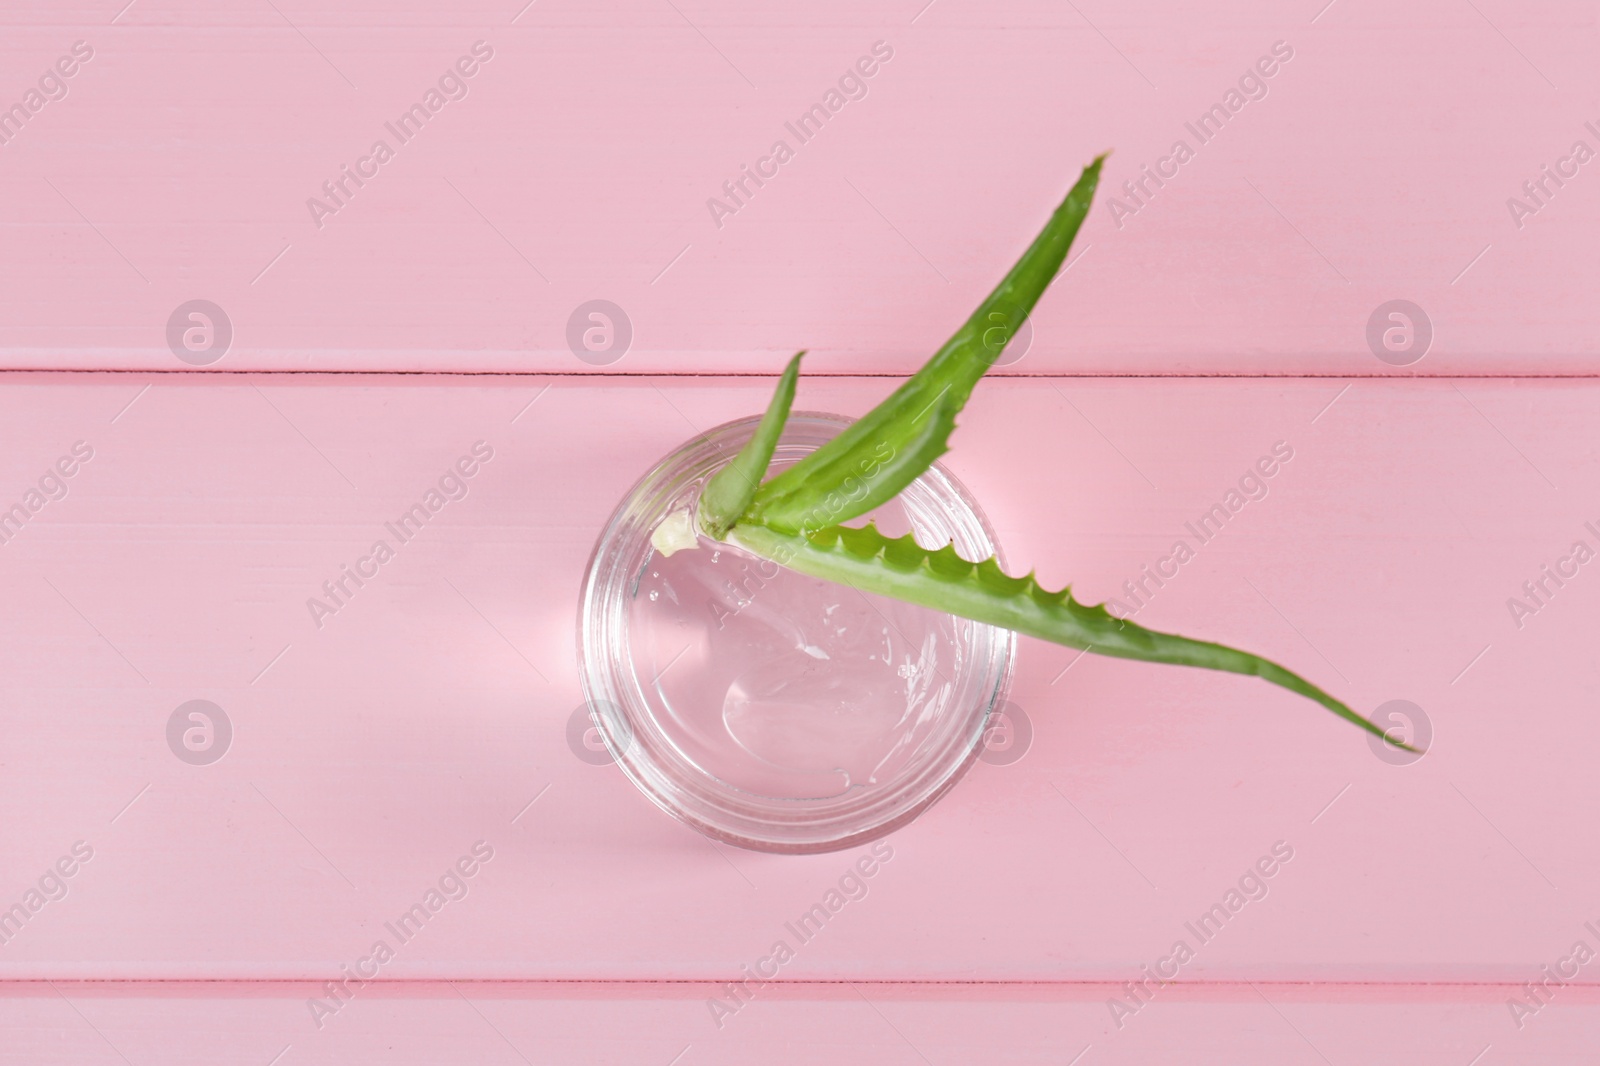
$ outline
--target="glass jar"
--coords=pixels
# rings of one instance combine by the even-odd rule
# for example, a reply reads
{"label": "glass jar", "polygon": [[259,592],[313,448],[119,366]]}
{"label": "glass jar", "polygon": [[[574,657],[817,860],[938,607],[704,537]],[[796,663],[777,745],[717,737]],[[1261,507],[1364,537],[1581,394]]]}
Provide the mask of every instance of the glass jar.
{"label": "glass jar", "polygon": [[[786,853],[822,852],[856,846],[907,824],[951,787],[976,759],[990,713],[1001,706],[1010,677],[1016,635],[1012,632],[800,574],[726,544],[699,537],[697,546],[663,556],[651,544],[651,534],[667,516],[693,508],[706,481],[744,446],[760,420],[753,417],[724,424],[683,445],[656,465],[621,502],[596,543],[580,603],[580,668],[590,713],[611,755],[636,786],[663,810],[713,838],[748,849]],[[937,465],[870,516],[887,536],[911,531],[928,548],[953,541],[961,556],[975,560],[999,553],[994,536],[977,505],[950,474]],[[773,471],[797,462],[850,424],[838,416],[792,413],[774,456]]]}

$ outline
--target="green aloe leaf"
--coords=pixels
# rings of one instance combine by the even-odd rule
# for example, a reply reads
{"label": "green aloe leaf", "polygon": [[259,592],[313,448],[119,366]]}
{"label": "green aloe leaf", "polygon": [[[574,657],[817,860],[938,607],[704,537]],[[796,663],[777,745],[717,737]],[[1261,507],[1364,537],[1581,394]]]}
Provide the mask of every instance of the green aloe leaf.
{"label": "green aloe leaf", "polygon": [[[740,522],[755,522],[789,533],[844,521],[868,512],[897,495],[946,450],[955,419],[980,377],[992,366],[1058,272],[1089,209],[1104,159],[1103,154],[1089,165],[1024,255],[966,322],[924,366],[887,399],[824,446],[761,486]],[[849,483],[865,484],[866,492],[848,491]],[[831,497],[844,506],[830,508],[825,504]]]}
{"label": "green aloe leaf", "polygon": [[[714,477],[701,497],[699,523],[703,531],[800,572],[1102,655],[1217,670],[1259,677],[1309,699],[1385,741],[1411,751],[1343,703],[1291,671],[1263,657],[1226,646],[1150,630],[1073,599],[1068,588],[1049,593],[1032,577],[1008,577],[993,558],[975,564],[961,559],[952,546],[928,551],[910,537],[886,538],[872,524],[860,529],[837,525],[889,501],[924,472],[945,452],[958,414],[988,367],[997,359],[1060,268],[1091,203],[1104,158],[1091,163],[1029,249],[979,308],[923,368],[875,409],[800,462],[757,487],[768,467],[794,395],[799,357],[791,361],[756,435],[730,466]],[[661,551],[692,545],[691,520],[684,516],[683,529],[663,538]]]}
{"label": "green aloe leaf", "polygon": [[749,506],[769,466],[792,405],[801,359],[805,353],[802,349],[789,361],[766,411],[751,439],[733,460],[710,479],[700,497],[698,511],[701,528],[711,537],[720,540]]}
{"label": "green aloe leaf", "polygon": [[[976,564],[960,558],[951,544],[933,551],[918,545],[912,535],[888,539],[870,523],[864,528],[831,526],[803,534],[790,534],[758,525],[737,524],[729,533],[728,542],[802,573],[1107,656],[1211,669],[1259,677],[1318,703],[1340,717],[1379,737],[1385,737],[1382,729],[1318,687],[1285,668],[1258,655],[1217,644],[1150,630],[1111,615],[1103,605],[1085,606],[1072,598],[1069,587],[1053,593],[1042,588],[1031,573],[1025,577],[1007,576],[993,557]],[[1414,751],[1411,747],[1387,738],[1387,742]]]}

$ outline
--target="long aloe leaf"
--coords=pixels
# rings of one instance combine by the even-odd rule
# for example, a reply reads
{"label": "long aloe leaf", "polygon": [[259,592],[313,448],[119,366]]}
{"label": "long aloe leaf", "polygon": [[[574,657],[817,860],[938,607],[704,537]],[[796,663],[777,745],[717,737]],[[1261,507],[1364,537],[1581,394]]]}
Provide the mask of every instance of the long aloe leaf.
{"label": "long aloe leaf", "polygon": [[801,359],[806,352],[800,351],[789,361],[766,411],[751,439],[731,462],[711,478],[699,498],[698,515],[702,529],[711,537],[721,539],[749,506],[770,463],[793,402]]}
{"label": "long aloe leaf", "polygon": [[[1100,156],[1089,165],[1024,255],[966,322],[922,368],[887,399],[824,446],[761,486],[741,522],[757,522],[787,533],[819,527],[814,518],[829,497],[846,500],[821,525],[833,524],[864,514],[897,495],[945,451],[958,414],[978,380],[996,360],[1058,272],[1090,206],[1105,156]],[[848,483],[864,483],[866,492],[841,494]]]}
{"label": "long aloe leaf", "polygon": [[911,534],[895,539],[885,537],[870,523],[862,529],[833,526],[803,534],[789,534],[757,525],[736,524],[728,535],[729,542],[802,573],[1035,636],[1045,640],[1107,656],[1212,669],[1259,677],[1318,703],[1340,717],[1407,750],[1416,750],[1385,736],[1382,729],[1318,687],[1285,668],[1258,655],[1217,644],[1150,630],[1111,615],[1103,605],[1088,606],[1073,600],[1068,587],[1054,593],[1041,588],[1031,573],[1025,577],[1007,576],[993,558],[975,564],[961,558],[950,544],[934,551],[919,546]]}

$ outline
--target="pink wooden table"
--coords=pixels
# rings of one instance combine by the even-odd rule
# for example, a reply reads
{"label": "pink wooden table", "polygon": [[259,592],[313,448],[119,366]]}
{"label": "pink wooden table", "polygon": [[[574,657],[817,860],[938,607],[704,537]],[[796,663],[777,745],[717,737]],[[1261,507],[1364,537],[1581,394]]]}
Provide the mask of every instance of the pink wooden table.
{"label": "pink wooden table", "polygon": [[[1600,916],[1595,715],[1600,479],[1598,177],[1576,141],[1598,151],[1594,11],[1576,4],[1277,5],[826,4],[783,14],[715,3],[228,5],[111,0],[0,15],[0,153],[0,680],[0,1063],[719,1062],[1375,1062],[1455,1064],[1574,1061],[1600,1034]],[[745,1003],[729,992],[859,856],[772,857],[715,846],[654,810],[613,767],[587,764],[570,749],[577,583],[600,523],[649,462],[698,431],[762,408],[783,355],[812,349],[800,407],[859,415],[942,339],[1012,260],[1088,157],[1112,146],[1102,198],[1035,319],[1031,345],[974,394],[948,464],[984,504],[1012,561],[1091,600],[1118,596],[1186,539],[1196,554],[1139,604],[1139,621],[1252,647],[1300,669],[1369,714],[1404,700],[1431,753],[1399,765],[1315,706],[1247,679],[1110,661],[1024,640],[1012,699],[1034,730],[1019,762],[981,766],[907,830],[857,898]],[[488,458],[432,522],[328,617],[306,607],[474,445]],[[1217,536],[1200,543],[1188,528],[1274,450],[1292,455]],[[1173,984],[1135,989],[1182,941],[1193,949]],[[788,129],[834,88],[840,107],[803,141]],[[433,889],[446,897],[422,928],[390,928]],[[1244,900],[1220,931],[1194,925],[1233,890]],[[182,742],[195,699],[219,733]]]}

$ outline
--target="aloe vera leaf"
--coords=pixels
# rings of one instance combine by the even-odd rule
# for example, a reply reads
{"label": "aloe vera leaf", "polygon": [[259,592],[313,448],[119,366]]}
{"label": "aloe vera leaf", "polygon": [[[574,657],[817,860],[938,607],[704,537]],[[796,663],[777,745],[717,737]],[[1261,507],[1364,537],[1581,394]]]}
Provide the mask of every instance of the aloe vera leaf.
{"label": "aloe vera leaf", "polygon": [[806,352],[802,350],[792,357],[781,376],[776,390],[754,434],[733,460],[710,479],[699,498],[698,515],[702,530],[714,539],[721,539],[749,506],[770,463],[790,411],[795,393],[801,359]]}
{"label": "aloe vera leaf", "polygon": [[728,542],[799,572],[1102,655],[1153,662],[1198,667],[1259,677],[1314,701],[1353,724],[1406,750],[1417,750],[1385,736],[1382,729],[1318,687],[1285,668],[1258,655],[1217,644],[1150,630],[1112,615],[1102,605],[1087,606],[1073,599],[1069,587],[1053,593],[1042,588],[1031,573],[1025,577],[1007,576],[993,557],[976,564],[960,558],[951,544],[933,551],[918,545],[912,535],[888,539],[870,523],[862,528],[832,526],[804,534],[787,534],[764,526],[739,524],[729,532]]}
{"label": "aloe vera leaf", "polygon": [[[878,406],[825,445],[762,485],[741,521],[758,522],[787,533],[815,527],[806,521],[827,498],[848,494],[847,504],[823,524],[832,524],[864,514],[898,494],[948,449],[948,437],[975,384],[997,359],[1057,273],[1089,209],[1105,155],[1091,162],[1030,247],[966,322],[921,369]],[[866,491],[858,495],[846,490],[851,482],[865,484]]]}

